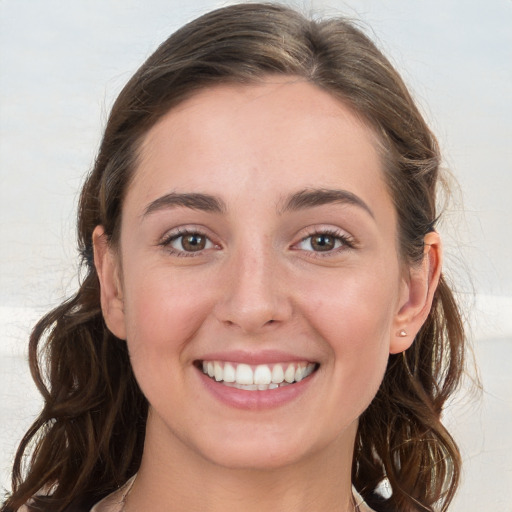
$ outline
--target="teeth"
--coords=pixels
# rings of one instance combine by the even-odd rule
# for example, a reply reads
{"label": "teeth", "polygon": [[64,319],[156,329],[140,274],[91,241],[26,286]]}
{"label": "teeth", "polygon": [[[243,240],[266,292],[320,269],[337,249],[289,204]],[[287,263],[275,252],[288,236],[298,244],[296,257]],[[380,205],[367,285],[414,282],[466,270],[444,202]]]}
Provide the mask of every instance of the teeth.
{"label": "teeth", "polygon": [[313,371],[314,369],[314,365],[308,365],[304,368],[302,377],[303,379],[310,375]]}
{"label": "teeth", "polygon": [[289,364],[284,374],[284,379],[287,383],[291,383],[295,380],[295,376],[296,370],[295,372],[295,367],[293,364]]}
{"label": "teeth", "polygon": [[271,371],[269,367],[265,365],[258,365],[254,373],[254,383],[260,385],[269,385],[272,381],[272,375]]}
{"label": "teeth", "polygon": [[216,381],[222,381],[223,379],[223,369],[220,363],[216,361],[215,363],[214,361],[214,376]]}
{"label": "teeth", "polygon": [[207,372],[209,376],[213,378],[214,376],[214,363],[212,362],[208,362],[207,367]]}
{"label": "teeth", "polygon": [[236,374],[235,369],[233,365],[227,362],[224,366],[224,371],[223,378],[224,382],[226,382],[231,383],[236,381]]}
{"label": "teeth", "polygon": [[218,361],[202,361],[202,371],[211,378],[226,385],[246,390],[261,390],[274,389],[291,384],[295,382],[299,382],[311,374],[315,369],[316,365],[313,363],[293,363],[268,365],[262,364],[255,367],[245,364],[240,364]]}
{"label": "teeth", "polygon": [[269,386],[251,384],[253,385],[247,385],[239,384],[235,382],[236,383],[225,383],[226,386],[244,390],[254,391],[259,390],[264,390],[269,389]]}
{"label": "teeth", "polygon": [[274,383],[278,384],[283,382],[284,380],[284,373],[282,365],[278,364],[277,364],[273,366],[272,375],[272,383]]}
{"label": "teeth", "polygon": [[254,384],[253,377],[253,372],[250,366],[245,364],[238,364],[236,371],[236,382],[239,384],[251,385]]}
{"label": "teeth", "polygon": [[278,388],[289,384],[285,383],[279,384],[271,383],[268,385],[264,385],[262,384],[258,385],[252,384],[254,385],[245,385],[239,384],[235,382],[236,383],[224,383],[226,386],[244,390],[266,390],[270,389],[270,390]]}

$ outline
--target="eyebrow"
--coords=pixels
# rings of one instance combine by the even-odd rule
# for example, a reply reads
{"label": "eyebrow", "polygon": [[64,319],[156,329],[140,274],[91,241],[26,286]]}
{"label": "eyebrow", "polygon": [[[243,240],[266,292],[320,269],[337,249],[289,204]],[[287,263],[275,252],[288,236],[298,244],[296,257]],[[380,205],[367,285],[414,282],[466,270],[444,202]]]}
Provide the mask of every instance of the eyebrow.
{"label": "eyebrow", "polygon": [[143,213],[143,217],[160,210],[177,207],[183,207],[207,212],[218,213],[222,213],[226,211],[226,206],[222,200],[212,195],[200,193],[178,193],[172,192],[160,197],[148,204]]}
{"label": "eyebrow", "polygon": [[[355,205],[361,208],[374,218],[374,214],[368,205],[359,197],[353,193],[346,190],[334,189],[323,189],[305,189],[292,194],[285,202],[283,207],[278,209],[278,213],[281,214],[334,203]],[[154,212],[175,207],[183,207],[206,212],[217,213],[224,213],[228,210],[223,200],[213,195],[198,193],[180,193],[172,192],[160,197],[148,204],[144,211],[143,216],[144,217]]]}
{"label": "eyebrow", "polygon": [[323,188],[319,189],[307,189],[299,191],[288,198],[280,212],[283,213],[290,211],[296,211],[323,205],[336,203],[353,205],[361,208],[374,218],[374,214],[368,205],[358,196],[353,193],[346,190],[336,189],[328,189]]}

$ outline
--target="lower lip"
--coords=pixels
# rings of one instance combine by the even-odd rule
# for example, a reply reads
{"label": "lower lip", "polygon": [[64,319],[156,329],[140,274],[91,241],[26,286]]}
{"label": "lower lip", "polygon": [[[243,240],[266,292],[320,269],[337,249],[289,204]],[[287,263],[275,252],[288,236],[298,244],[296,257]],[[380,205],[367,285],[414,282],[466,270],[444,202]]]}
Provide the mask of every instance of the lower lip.
{"label": "lower lip", "polygon": [[256,390],[252,391],[240,389],[228,386],[214,380],[198,370],[201,381],[208,391],[217,399],[228,406],[240,409],[257,410],[275,408],[279,407],[291,402],[296,399],[306,391],[314,379],[316,372],[314,372],[302,381],[285,386],[270,390]]}

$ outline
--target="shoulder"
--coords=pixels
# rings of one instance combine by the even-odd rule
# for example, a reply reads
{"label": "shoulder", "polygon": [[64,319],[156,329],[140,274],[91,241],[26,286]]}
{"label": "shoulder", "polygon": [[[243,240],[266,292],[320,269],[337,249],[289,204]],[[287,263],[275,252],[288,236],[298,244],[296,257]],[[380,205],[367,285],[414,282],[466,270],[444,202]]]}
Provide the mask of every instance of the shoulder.
{"label": "shoulder", "polygon": [[124,485],[94,505],[90,511],[91,512],[121,512],[123,508],[124,501],[132,486],[135,479],[136,475],[135,475],[127,481]]}
{"label": "shoulder", "polygon": [[[76,499],[64,509],[64,512],[90,512],[92,506],[94,511],[94,509],[97,498],[96,499],[89,497],[83,497]],[[49,505],[47,501],[43,501],[40,496],[36,496],[28,503],[19,508],[16,512],[40,512],[43,510],[48,510]]]}

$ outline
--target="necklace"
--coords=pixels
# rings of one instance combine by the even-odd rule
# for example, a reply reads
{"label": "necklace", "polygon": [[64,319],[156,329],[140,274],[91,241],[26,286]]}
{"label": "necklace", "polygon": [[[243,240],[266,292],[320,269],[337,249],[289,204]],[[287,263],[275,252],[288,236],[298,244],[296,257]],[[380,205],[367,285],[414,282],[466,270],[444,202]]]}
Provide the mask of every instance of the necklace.
{"label": "necklace", "polygon": [[[353,512],[360,512],[360,510],[359,503],[356,502],[354,498],[352,499],[353,507]],[[121,507],[118,512],[125,512],[125,501],[127,496],[126,494],[123,498],[123,499],[121,502]]]}
{"label": "necklace", "polygon": [[[120,505],[118,512],[125,512],[126,501],[132,489],[134,481],[135,481],[136,475],[135,475],[125,484],[125,488],[121,498]],[[353,512],[361,512],[360,506],[363,502],[361,497],[356,493],[353,487],[352,498]]]}

